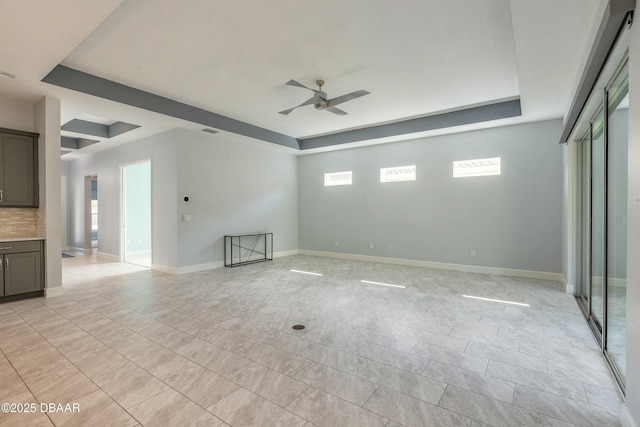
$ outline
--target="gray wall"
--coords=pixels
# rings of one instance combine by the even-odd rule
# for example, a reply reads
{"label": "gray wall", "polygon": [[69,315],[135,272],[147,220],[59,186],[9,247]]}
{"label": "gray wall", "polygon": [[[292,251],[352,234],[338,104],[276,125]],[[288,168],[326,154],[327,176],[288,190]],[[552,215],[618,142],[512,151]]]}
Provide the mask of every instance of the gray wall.
{"label": "gray wall", "polygon": [[34,104],[30,102],[8,98],[0,97],[0,127],[18,130],[36,132],[34,109]]}
{"label": "gray wall", "polygon": [[178,196],[189,195],[192,200],[187,204],[180,202],[178,208],[179,220],[184,213],[192,216],[192,222],[179,222],[178,263],[181,267],[223,260],[223,240],[225,234],[262,231],[274,232],[274,252],[294,250],[298,249],[298,209],[297,164],[295,156],[256,144],[239,143],[222,134],[214,135],[179,128],[178,133]]}
{"label": "gray wall", "polygon": [[[299,177],[300,249],[326,251],[461,264],[560,273],[562,258],[562,148],[557,142],[561,128],[561,120],[554,120],[354,149],[303,156],[298,161]],[[452,178],[452,161],[502,156],[502,176]],[[417,181],[380,184],[379,167],[417,164]],[[353,186],[323,187],[324,172],[353,170]],[[476,251],[475,258],[470,255],[471,249]],[[369,249],[369,243],[374,243],[374,249]]]}
{"label": "gray wall", "polygon": [[[223,260],[223,238],[224,234],[267,230],[274,233],[274,252],[296,250],[298,246],[297,162],[295,156],[277,151],[264,145],[231,140],[224,134],[214,135],[182,129],[174,129],[145,139],[94,154],[69,162],[69,212],[70,246],[89,247],[84,238],[84,176],[97,174],[99,191],[99,252],[120,256],[120,165],[151,158],[152,176],[152,230],[153,264],[173,268],[194,266]],[[190,204],[184,204],[180,199],[187,194],[192,198]],[[191,222],[181,222],[183,214],[191,215]]]}
{"label": "gray wall", "polygon": [[627,360],[626,387],[626,406],[636,425],[640,425],[640,363],[636,363],[640,358],[640,265],[638,261],[640,257],[640,25],[634,25],[631,29],[630,43],[629,90],[630,101],[629,110],[628,186],[628,199],[627,280]]}
{"label": "gray wall", "polygon": [[90,242],[85,242],[84,233],[84,177],[94,175],[98,177],[99,212],[98,216],[99,232],[99,252],[120,256],[120,241],[121,165],[150,158],[152,166],[152,197],[153,263],[177,268],[177,223],[176,219],[177,205],[176,144],[177,130],[171,130],[124,146],[89,155],[69,162],[68,186],[69,190],[69,245],[73,247],[90,248]]}

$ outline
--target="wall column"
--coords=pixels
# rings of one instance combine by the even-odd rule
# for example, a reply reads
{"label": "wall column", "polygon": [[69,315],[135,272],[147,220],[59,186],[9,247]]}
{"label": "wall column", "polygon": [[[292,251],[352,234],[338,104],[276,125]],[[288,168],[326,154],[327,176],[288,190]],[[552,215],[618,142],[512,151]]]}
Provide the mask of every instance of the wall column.
{"label": "wall column", "polygon": [[45,208],[46,215],[45,220],[46,239],[45,246],[45,297],[53,297],[63,295],[62,278],[62,267],[61,256],[62,252],[61,223],[61,166],[60,151],[61,147],[60,122],[60,100],[52,97],[45,97],[34,106],[34,118],[36,131],[40,134],[39,143],[39,169],[40,205]]}

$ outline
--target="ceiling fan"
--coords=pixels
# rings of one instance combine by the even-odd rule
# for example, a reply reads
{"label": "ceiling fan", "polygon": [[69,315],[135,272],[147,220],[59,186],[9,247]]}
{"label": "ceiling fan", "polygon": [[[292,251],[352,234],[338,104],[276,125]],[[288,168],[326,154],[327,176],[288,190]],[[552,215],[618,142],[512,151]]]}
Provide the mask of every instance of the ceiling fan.
{"label": "ceiling fan", "polygon": [[318,89],[312,89],[292,79],[285,83],[286,85],[295,86],[310,90],[314,92],[314,96],[301,104],[295,107],[285,110],[279,112],[280,114],[287,115],[297,108],[304,106],[313,104],[317,110],[325,110],[341,116],[349,114],[335,106],[371,93],[365,90],[360,90],[334,98],[328,99],[326,94],[322,89],[325,80],[317,80]]}

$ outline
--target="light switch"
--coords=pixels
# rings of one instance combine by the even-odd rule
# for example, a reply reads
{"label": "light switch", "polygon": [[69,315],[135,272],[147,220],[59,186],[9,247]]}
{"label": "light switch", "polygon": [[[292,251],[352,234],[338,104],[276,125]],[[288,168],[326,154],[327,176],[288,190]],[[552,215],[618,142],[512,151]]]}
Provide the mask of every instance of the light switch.
{"label": "light switch", "polygon": [[183,214],[182,217],[182,222],[190,222],[192,220],[192,216],[188,214]]}

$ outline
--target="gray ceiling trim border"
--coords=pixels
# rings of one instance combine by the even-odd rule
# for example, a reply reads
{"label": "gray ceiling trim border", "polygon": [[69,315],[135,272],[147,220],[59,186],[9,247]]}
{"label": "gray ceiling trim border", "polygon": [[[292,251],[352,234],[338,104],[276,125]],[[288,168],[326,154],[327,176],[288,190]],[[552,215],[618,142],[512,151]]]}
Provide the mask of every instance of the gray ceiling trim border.
{"label": "gray ceiling trim border", "polygon": [[109,126],[104,124],[87,121],[79,119],[73,119],[61,126],[61,130],[104,138],[109,138]]}
{"label": "gray ceiling trim border", "polygon": [[104,138],[111,138],[125,133],[140,127],[141,126],[119,121],[109,125],[78,119],[73,119],[61,126],[61,130]]}
{"label": "gray ceiling trim border", "polygon": [[520,100],[516,99],[492,104],[468,108],[434,115],[374,126],[322,136],[300,139],[300,149],[305,150],[361,141],[370,140],[400,135],[420,132],[488,121],[519,116],[521,115],[521,107]]}
{"label": "gray ceiling trim border", "polygon": [[157,95],[115,82],[61,65],[58,65],[41,80],[47,83],[136,107],[173,117],[201,124],[222,130],[266,141],[291,148],[299,149],[298,140],[292,137],[253,125]]}
{"label": "gray ceiling trim border", "polygon": [[579,81],[579,84],[570,107],[567,113],[559,143],[563,144],[567,142],[592,91],[602,69],[617,38],[627,19],[627,15],[635,9],[635,0],[609,0],[586,64]]}
{"label": "gray ceiling trim border", "polygon": [[61,147],[66,149],[77,150],[81,149],[99,142],[98,140],[93,140],[82,138],[74,138],[65,136],[61,136]]}
{"label": "gray ceiling trim border", "polygon": [[[298,139],[192,106],[61,65],[57,66],[43,78],[43,82],[177,118],[237,134],[269,142],[298,150],[305,150],[362,141],[372,140],[488,121],[520,116],[521,112],[520,98],[433,115],[335,133],[328,135]],[[62,126],[62,130],[109,138],[139,126],[118,122],[111,126],[75,119]]]}

